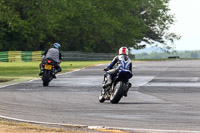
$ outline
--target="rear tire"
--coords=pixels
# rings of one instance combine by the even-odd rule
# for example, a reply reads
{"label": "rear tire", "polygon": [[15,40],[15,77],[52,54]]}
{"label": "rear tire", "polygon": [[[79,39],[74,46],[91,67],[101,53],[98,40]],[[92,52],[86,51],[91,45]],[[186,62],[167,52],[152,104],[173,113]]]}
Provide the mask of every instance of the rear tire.
{"label": "rear tire", "polygon": [[110,101],[111,103],[116,104],[119,102],[123,95],[124,91],[123,87],[124,89],[124,83],[121,81],[120,81],[118,82],[117,83],[114,88],[114,92],[111,94]]}
{"label": "rear tire", "polygon": [[45,72],[44,70],[43,79],[43,86],[48,86],[50,81],[49,78],[50,80],[50,71],[46,70]]}

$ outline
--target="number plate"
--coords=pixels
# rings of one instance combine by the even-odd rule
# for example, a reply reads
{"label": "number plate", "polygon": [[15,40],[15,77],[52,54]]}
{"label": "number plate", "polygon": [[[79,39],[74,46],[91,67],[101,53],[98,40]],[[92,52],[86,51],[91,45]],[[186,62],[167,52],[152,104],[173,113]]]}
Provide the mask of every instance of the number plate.
{"label": "number plate", "polygon": [[52,65],[48,65],[46,63],[44,69],[51,70],[52,69]]}

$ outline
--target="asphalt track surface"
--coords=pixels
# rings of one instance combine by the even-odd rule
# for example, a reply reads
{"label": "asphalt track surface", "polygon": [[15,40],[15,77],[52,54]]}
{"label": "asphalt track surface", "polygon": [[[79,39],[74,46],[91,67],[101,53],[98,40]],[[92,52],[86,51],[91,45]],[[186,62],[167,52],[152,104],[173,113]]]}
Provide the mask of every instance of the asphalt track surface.
{"label": "asphalt track surface", "polygon": [[43,87],[40,79],[27,82],[8,86],[0,88],[0,115],[20,119],[34,121],[67,124],[74,124],[92,126],[104,126],[108,127],[149,129],[168,130],[193,131],[200,131],[200,60],[174,60],[172,61],[133,62],[133,68],[134,76],[130,81],[133,86],[131,87],[127,97],[123,97],[119,103],[120,104],[111,104],[108,100],[104,103],[99,103],[98,98],[101,89],[103,77],[103,69],[105,65],[96,66],[60,75],[50,83],[49,87]]}

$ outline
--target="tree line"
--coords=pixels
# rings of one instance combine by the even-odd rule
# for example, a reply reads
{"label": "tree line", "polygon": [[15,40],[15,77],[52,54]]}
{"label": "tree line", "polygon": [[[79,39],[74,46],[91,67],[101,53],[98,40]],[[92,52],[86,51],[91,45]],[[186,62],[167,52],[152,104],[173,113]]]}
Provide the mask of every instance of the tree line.
{"label": "tree line", "polygon": [[71,51],[94,52],[115,52],[122,46],[133,47],[137,49],[144,48],[146,45],[139,45],[142,41],[149,44],[156,43],[160,43],[169,47],[169,48],[174,45],[168,44],[169,41],[173,42],[175,39],[179,39],[178,35],[169,32],[170,25],[174,23],[174,16],[169,13],[169,0],[0,0],[0,51],[17,50],[44,50],[52,45],[52,43],[57,42],[62,45],[62,50]]}

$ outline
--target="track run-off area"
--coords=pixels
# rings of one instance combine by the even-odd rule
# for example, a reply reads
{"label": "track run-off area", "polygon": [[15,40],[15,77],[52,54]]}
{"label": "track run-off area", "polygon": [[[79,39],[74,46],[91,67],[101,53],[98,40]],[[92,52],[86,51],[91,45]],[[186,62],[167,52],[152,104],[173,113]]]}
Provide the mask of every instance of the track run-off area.
{"label": "track run-off area", "polygon": [[132,132],[136,131],[153,132],[200,132],[200,60],[172,60],[168,61],[151,61],[133,62],[133,78],[129,80],[132,84],[127,97],[123,97],[119,103],[120,104],[111,104],[108,100],[104,103],[99,103],[98,98],[102,86],[103,74],[103,68],[107,65],[101,65],[59,75],[50,83],[48,87],[43,87],[41,79],[38,79],[22,83],[6,86],[0,88],[0,116],[4,118],[10,118],[28,121],[63,124],[71,125],[88,126],[89,128],[98,127],[104,127],[121,129],[125,129]]}

